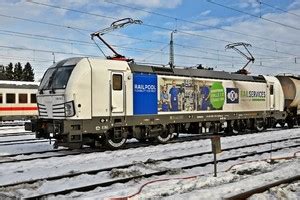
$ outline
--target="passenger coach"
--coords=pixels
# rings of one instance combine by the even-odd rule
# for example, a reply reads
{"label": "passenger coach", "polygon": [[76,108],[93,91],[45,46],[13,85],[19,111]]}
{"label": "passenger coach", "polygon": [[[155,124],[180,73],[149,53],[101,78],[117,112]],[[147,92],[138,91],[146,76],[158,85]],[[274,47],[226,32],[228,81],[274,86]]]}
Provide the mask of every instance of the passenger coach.
{"label": "passenger coach", "polygon": [[39,83],[35,82],[15,81],[0,81],[0,121],[7,120],[26,119],[30,119],[38,116],[36,97],[37,90]]}

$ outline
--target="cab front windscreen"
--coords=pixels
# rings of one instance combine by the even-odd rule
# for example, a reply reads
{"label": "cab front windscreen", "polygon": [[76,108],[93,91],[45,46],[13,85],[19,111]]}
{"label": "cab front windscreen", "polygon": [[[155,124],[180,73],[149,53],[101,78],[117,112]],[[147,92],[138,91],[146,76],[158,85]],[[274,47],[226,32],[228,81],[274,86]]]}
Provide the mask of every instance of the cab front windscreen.
{"label": "cab front windscreen", "polygon": [[67,85],[69,78],[75,66],[76,65],[69,65],[71,66],[66,66],[50,68],[45,73],[40,85],[39,90],[58,89],[65,89]]}

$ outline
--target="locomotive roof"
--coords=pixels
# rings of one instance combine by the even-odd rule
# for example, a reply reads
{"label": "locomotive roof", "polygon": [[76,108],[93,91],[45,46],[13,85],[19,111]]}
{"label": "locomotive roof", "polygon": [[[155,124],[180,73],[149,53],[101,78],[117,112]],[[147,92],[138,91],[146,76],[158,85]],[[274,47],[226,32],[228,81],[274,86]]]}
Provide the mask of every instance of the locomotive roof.
{"label": "locomotive roof", "polygon": [[132,63],[129,64],[132,72],[151,73],[153,73],[163,75],[187,76],[189,77],[210,78],[220,79],[233,80],[247,81],[258,82],[265,82],[265,79],[261,76],[253,76],[238,74],[231,73],[223,71],[216,71],[203,69],[187,68],[174,68],[166,67],[148,66]]}
{"label": "locomotive roof", "polygon": [[[156,66],[142,65],[134,63],[128,63],[129,66],[132,72],[149,73],[153,73],[161,75],[185,76],[191,77],[208,78],[220,79],[231,80],[247,81],[256,82],[265,82],[265,80],[263,76],[252,76],[240,74],[236,74],[223,71],[216,71],[203,69],[187,68],[180,68],[160,67]],[[60,61],[59,63],[55,64],[57,68],[57,66],[76,65],[80,60],[84,58],[85,57],[73,57]]]}
{"label": "locomotive roof", "polygon": [[24,89],[37,89],[39,84],[39,82],[34,82],[18,81],[1,81],[0,79],[0,88],[10,88],[15,89],[19,88]]}

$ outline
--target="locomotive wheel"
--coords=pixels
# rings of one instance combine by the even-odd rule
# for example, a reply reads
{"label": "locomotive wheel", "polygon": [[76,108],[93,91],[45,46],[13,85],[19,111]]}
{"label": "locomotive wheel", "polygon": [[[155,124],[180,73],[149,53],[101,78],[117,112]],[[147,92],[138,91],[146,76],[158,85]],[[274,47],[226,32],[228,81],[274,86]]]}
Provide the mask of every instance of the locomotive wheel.
{"label": "locomotive wheel", "polygon": [[265,129],[265,125],[264,120],[261,119],[259,120],[260,119],[256,120],[255,125],[256,130],[259,132],[263,131]]}
{"label": "locomotive wheel", "polygon": [[278,123],[280,124],[281,128],[284,128],[285,126],[285,121],[283,122]]}
{"label": "locomotive wheel", "polygon": [[107,135],[106,142],[106,146],[111,149],[117,149],[122,147],[126,142],[127,138],[125,137],[116,137],[114,133],[112,131]]}
{"label": "locomotive wheel", "polygon": [[293,128],[294,127],[294,123],[293,120],[288,120],[287,122],[288,128]]}
{"label": "locomotive wheel", "polygon": [[166,130],[162,131],[162,133],[158,136],[157,137],[157,141],[160,143],[165,143],[169,141],[171,139],[172,135],[172,134],[175,130],[175,129],[173,125],[169,125]]}
{"label": "locomotive wheel", "polygon": [[238,120],[234,120],[231,127],[232,127],[232,132],[233,134],[237,134],[240,133],[240,129]]}
{"label": "locomotive wheel", "polygon": [[164,131],[161,135],[157,136],[157,141],[160,143],[164,143],[168,142],[171,138],[171,134],[166,131]]}
{"label": "locomotive wheel", "polygon": [[171,136],[171,138],[178,138],[179,134],[176,129],[176,126],[174,124],[170,124],[169,126],[168,124],[168,131]]}

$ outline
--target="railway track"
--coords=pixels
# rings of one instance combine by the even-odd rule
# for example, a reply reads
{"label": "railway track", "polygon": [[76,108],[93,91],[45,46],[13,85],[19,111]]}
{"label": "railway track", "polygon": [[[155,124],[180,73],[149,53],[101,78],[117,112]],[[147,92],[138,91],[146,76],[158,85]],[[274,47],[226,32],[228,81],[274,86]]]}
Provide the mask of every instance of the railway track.
{"label": "railway track", "polygon": [[10,140],[0,141],[0,145],[4,143],[8,143],[21,142],[36,141],[37,141],[42,139],[32,138],[30,139],[22,139]]}
{"label": "railway track", "polygon": [[246,199],[255,194],[264,192],[274,187],[278,186],[282,184],[289,184],[300,180],[300,175],[298,175],[284,179],[271,182],[269,184],[259,187],[254,188],[250,190],[242,192],[241,193],[230,196],[224,198],[224,200],[235,200]]}
{"label": "railway track", "polygon": [[48,140],[40,139],[32,139],[27,140],[22,140],[15,142],[17,141],[10,141],[6,143],[0,143],[0,146],[5,146],[18,145],[29,144],[38,143],[42,143],[49,142]]}
{"label": "railway track", "polygon": [[[93,153],[98,152],[103,152],[107,150],[108,149],[103,148],[97,149],[86,148],[79,150],[75,151],[70,149],[66,149],[56,150],[55,149],[46,151],[42,151],[23,153],[15,154],[0,156],[0,164],[5,163],[11,163],[16,162],[29,161],[37,159],[46,159],[56,157],[62,157],[76,155]],[[195,141],[199,140],[208,139],[212,137],[211,133],[205,135],[201,135],[187,136],[176,138],[168,143],[167,144],[173,143],[177,143],[191,141]],[[133,148],[137,148],[149,146],[149,143],[145,143],[131,142],[133,143],[129,143],[124,147],[121,150]],[[49,155],[45,155],[30,157],[18,159],[13,158],[19,156],[29,156],[33,154],[41,154],[52,153],[56,153],[56,152],[60,154],[53,155],[53,154]],[[151,143],[151,145],[163,145],[165,144]],[[220,135],[223,137],[228,137],[233,135]],[[281,140],[284,141],[289,140],[289,138]],[[297,137],[293,139],[295,139],[300,138],[300,137]],[[272,144],[272,141],[268,142]],[[266,143],[261,143],[264,144],[268,144]],[[0,141],[0,145],[1,147],[1,143]],[[44,141],[47,142],[49,141]]]}
{"label": "railway track", "polygon": [[35,135],[35,133],[31,132],[20,132],[16,133],[6,133],[0,134],[0,137],[5,137],[18,136],[31,135]]}
{"label": "railway track", "polygon": [[[155,172],[147,173],[140,175],[133,176],[124,178],[120,178],[115,180],[111,180],[104,182],[97,183],[79,187],[77,187],[59,191],[46,193],[34,196],[24,197],[24,199],[28,199],[31,200],[36,199],[40,199],[46,197],[50,195],[64,195],[73,192],[85,192],[90,191],[98,187],[106,187],[119,183],[125,183],[130,181],[139,179],[144,178],[148,178],[154,176],[159,176],[167,174],[170,172],[170,169],[167,169],[158,171]],[[266,153],[274,152],[287,148],[293,148],[300,147],[299,143],[298,145],[293,145],[285,147],[262,151],[260,152],[251,153],[243,155],[235,156],[228,158],[224,159],[220,159],[219,158],[218,163],[222,163],[239,159],[249,157]],[[205,162],[188,165],[182,167],[180,168],[184,170],[186,169],[190,169],[198,167],[203,167],[215,163],[212,161],[208,161],[210,162]],[[168,161],[181,158],[179,159],[190,157],[189,155],[187,156],[183,156],[156,160],[156,162],[164,161]],[[122,169],[130,167],[129,165],[125,165],[121,166],[103,169],[101,171],[110,171],[114,169]],[[148,164],[148,162],[145,162],[141,164]],[[96,172],[96,171],[92,173],[96,173],[100,172],[100,171]],[[62,178],[69,178],[69,176],[65,177]],[[150,161],[151,164],[154,161]]]}
{"label": "railway track", "polygon": [[[24,199],[32,199],[41,198],[45,196],[52,195],[66,194],[73,191],[78,191],[82,192],[91,190],[97,187],[106,187],[116,183],[124,183],[132,180],[141,178],[145,177],[149,177],[157,175],[158,176],[166,174],[171,171],[169,169],[166,169],[157,171],[129,177],[116,179],[94,184],[88,185],[82,187],[78,187],[65,190],[58,191],[35,196],[27,197]],[[136,165],[137,163],[127,164],[105,168],[86,171],[49,177],[45,178],[23,181],[17,183],[2,185],[0,187],[6,187],[4,188],[15,186],[22,184],[32,184],[41,181],[52,181],[66,178],[70,178],[78,176],[84,174],[93,175],[97,174],[101,172],[108,172],[114,169],[125,169]],[[273,152],[281,150],[288,148],[296,148],[300,146],[300,144],[295,144],[287,146],[256,152],[246,153],[246,154],[229,157],[230,158],[219,159],[218,162],[226,162],[230,161],[262,154],[267,153]],[[155,160],[150,160],[143,162],[139,163],[145,165],[150,164],[154,162],[160,162],[167,161],[190,158],[197,156],[202,156],[206,154],[211,154],[211,150],[206,152],[201,152],[197,153],[178,156],[174,156]],[[182,169],[189,169],[197,167],[202,167],[213,163],[213,160],[208,162],[203,162],[190,164],[180,167]],[[269,144],[271,141],[263,143],[255,144],[246,146],[242,146],[223,149],[223,152],[234,150],[242,148],[246,148],[252,146],[256,146],[265,144]],[[284,140],[274,140],[273,143],[286,141]],[[289,139],[293,141],[293,138]]]}

